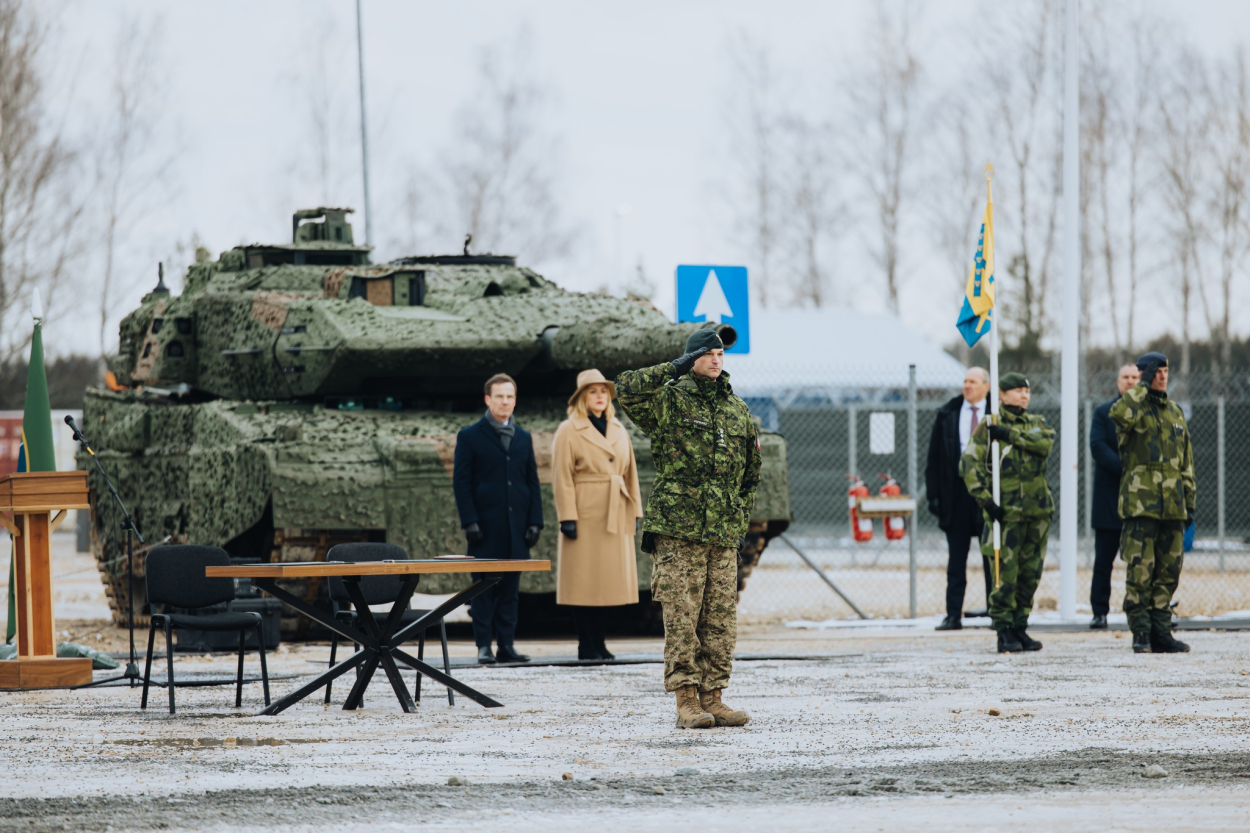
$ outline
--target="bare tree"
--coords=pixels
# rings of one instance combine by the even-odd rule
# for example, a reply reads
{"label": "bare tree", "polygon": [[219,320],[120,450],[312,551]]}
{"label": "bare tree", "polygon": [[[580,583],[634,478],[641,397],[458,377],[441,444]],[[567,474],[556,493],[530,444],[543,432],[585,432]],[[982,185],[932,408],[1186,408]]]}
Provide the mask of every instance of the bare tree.
{"label": "bare tree", "polygon": [[899,310],[901,259],[901,228],[905,201],[909,196],[909,165],[912,161],[914,124],[921,73],[915,42],[914,26],[920,11],[919,5],[911,0],[888,5],[882,0],[877,1],[872,32],[867,40],[867,71],[852,74],[846,86],[852,112],[860,118],[852,152],[865,188],[876,210],[875,231],[879,236],[876,244],[869,247],[870,255],[884,273],[888,307],[897,314]]}
{"label": "bare tree", "polygon": [[846,216],[845,204],[840,197],[837,167],[829,138],[830,128],[793,119],[784,124],[788,150],[785,169],[787,179],[784,190],[785,210],[783,263],[790,291],[790,301],[798,306],[819,308],[830,305],[835,296],[833,266],[837,261],[831,250],[838,238]]}
{"label": "bare tree", "polygon": [[530,61],[529,37],[521,29],[510,43],[495,44],[483,50],[479,61],[478,90],[457,113],[454,142],[443,154],[450,208],[462,231],[473,235],[473,246],[479,250],[506,251],[522,254],[529,262],[541,263],[568,256],[576,235],[563,216],[559,195],[560,150],[557,140],[542,127],[553,97],[550,89],[534,77]]}
{"label": "bare tree", "polygon": [[[995,167],[1005,181],[1004,190],[1014,196],[995,217],[1017,242],[1015,253],[1008,259],[1006,272],[1011,282],[1000,288],[1007,323],[1021,357],[1037,358],[1050,321],[1049,298],[1052,258],[1056,248],[1062,181],[1062,154],[1059,82],[1062,44],[1060,6],[1053,0],[1041,0],[1030,7],[986,7],[985,16],[989,23],[988,40],[999,45],[992,55],[988,54],[979,71],[989,86],[990,126],[1008,153],[1008,164]],[[999,60],[1001,54],[1012,54],[1012,61]]]}
{"label": "bare tree", "polygon": [[[972,262],[979,224],[978,217],[987,195],[982,174],[985,161],[977,142],[981,125],[976,111],[962,91],[956,90],[935,102],[924,121],[931,126],[928,144],[930,165],[921,192],[923,216],[941,260],[941,268],[946,277],[944,287],[955,298],[962,296]],[[972,351],[963,340],[958,339],[959,359],[968,365],[972,359]]]}
{"label": "bare tree", "polygon": [[31,331],[27,312],[30,292],[39,287],[52,316],[61,305],[47,302],[67,281],[81,241],[77,225],[82,213],[82,201],[76,193],[77,171],[76,156],[63,135],[59,124],[50,114],[44,67],[49,58],[49,28],[37,16],[32,5],[18,0],[0,0],[0,365],[14,359],[29,342]]}
{"label": "bare tree", "polygon": [[1212,345],[1212,372],[1222,381],[1231,360],[1230,320],[1232,308],[1232,286],[1250,249],[1250,133],[1250,78],[1245,47],[1238,47],[1232,56],[1217,67],[1205,92],[1212,125],[1211,148],[1214,179],[1208,197],[1211,240],[1219,267],[1214,280],[1198,281],[1199,294]]}
{"label": "bare tree", "polygon": [[138,267],[133,245],[135,229],[168,197],[168,176],[177,156],[161,134],[162,90],[157,66],[161,27],[159,18],[144,24],[134,17],[123,21],[116,42],[108,108],[97,132],[96,176],[101,207],[103,266],[99,289],[99,342],[101,354],[106,354],[110,320],[136,282],[150,278],[152,270]]}
{"label": "bare tree", "polygon": [[755,275],[753,282],[757,303],[764,308],[774,300],[774,283],[782,229],[783,198],[781,192],[779,161],[782,154],[784,112],[778,75],[767,49],[744,34],[738,34],[727,51],[731,57],[732,99],[727,107],[732,165],[741,173],[740,192],[728,201],[739,208],[733,222],[734,239],[742,241]]}
{"label": "bare tree", "polygon": [[1182,48],[1169,64],[1167,79],[1159,98],[1158,127],[1160,142],[1157,159],[1161,172],[1165,226],[1168,230],[1170,263],[1179,271],[1175,285],[1181,306],[1181,382],[1187,379],[1190,371],[1192,334],[1190,329],[1196,276],[1202,274],[1201,243],[1207,235],[1204,200],[1203,165],[1206,157],[1210,116],[1202,91],[1207,87],[1206,69],[1201,58],[1191,50]]}

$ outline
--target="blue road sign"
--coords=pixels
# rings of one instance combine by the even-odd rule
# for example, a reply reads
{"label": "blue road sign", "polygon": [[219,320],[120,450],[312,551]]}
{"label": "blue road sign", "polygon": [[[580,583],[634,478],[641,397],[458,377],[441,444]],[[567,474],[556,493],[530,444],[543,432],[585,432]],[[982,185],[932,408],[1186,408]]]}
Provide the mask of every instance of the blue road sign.
{"label": "blue road sign", "polygon": [[676,273],[677,322],[698,322],[715,321],[733,326],[738,334],[737,343],[725,352],[733,354],[748,354],[750,349],[748,271],[744,266],[678,265]]}

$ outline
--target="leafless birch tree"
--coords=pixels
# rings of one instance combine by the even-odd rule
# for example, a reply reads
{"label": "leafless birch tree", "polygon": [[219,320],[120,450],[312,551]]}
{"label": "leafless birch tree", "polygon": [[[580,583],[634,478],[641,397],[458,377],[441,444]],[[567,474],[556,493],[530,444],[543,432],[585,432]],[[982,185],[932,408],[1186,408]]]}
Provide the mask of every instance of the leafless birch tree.
{"label": "leafless birch tree", "polygon": [[17,0],[0,0],[0,365],[19,355],[30,341],[29,304],[32,290],[39,287],[50,317],[71,305],[57,302],[54,297],[70,278],[70,267],[79,251],[82,202],[76,191],[77,158],[49,107],[46,67],[52,57],[49,53],[50,31],[31,4]]}
{"label": "leafless birch tree", "polygon": [[143,23],[135,17],[123,21],[114,48],[111,84],[103,121],[97,132],[96,175],[102,238],[102,269],[99,287],[99,342],[101,355],[107,352],[110,341],[110,323],[119,306],[135,301],[130,295],[137,282],[152,280],[156,265],[141,263],[136,250],[137,227],[170,195],[168,178],[177,156],[168,137],[161,135],[162,89],[158,67],[158,47],[162,28],[159,19]]}

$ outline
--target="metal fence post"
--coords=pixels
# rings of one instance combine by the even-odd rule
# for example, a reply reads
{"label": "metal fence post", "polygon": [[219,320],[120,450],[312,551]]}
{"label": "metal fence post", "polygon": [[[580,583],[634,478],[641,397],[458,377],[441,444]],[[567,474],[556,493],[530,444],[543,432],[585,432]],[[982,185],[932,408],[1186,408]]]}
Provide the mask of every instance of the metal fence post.
{"label": "metal fence post", "polygon": [[[908,487],[913,496],[918,495],[918,467],[917,454],[916,365],[912,363],[909,367],[908,400]],[[913,513],[910,524],[909,549],[909,610],[911,620],[917,617],[917,567],[916,544],[916,513]]]}
{"label": "metal fence post", "polygon": [[848,464],[848,473],[852,475],[858,476],[857,445],[857,408],[853,405],[847,406],[848,432],[848,452],[847,456]]}
{"label": "metal fence post", "polygon": [[1225,571],[1226,471],[1226,428],[1225,409],[1226,397],[1222,391],[1217,398],[1217,424],[1218,446],[1217,469],[1217,527],[1219,556],[1218,557],[1218,570],[1221,574]]}

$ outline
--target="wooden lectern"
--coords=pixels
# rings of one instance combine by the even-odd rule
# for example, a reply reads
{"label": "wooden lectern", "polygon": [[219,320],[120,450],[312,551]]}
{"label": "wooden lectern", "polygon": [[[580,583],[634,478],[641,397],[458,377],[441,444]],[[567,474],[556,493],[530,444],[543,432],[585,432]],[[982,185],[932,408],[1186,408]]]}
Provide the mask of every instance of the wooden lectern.
{"label": "wooden lectern", "polygon": [[51,567],[51,534],[64,518],[68,509],[89,509],[86,471],[17,473],[0,478],[0,513],[12,512],[13,518],[0,514],[0,524],[7,528],[14,539],[17,654],[16,660],[0,661],[0,689],[59,687],[85,684],[92,682],[92,660],[84,658],[57,658],[53,606],[53,587]]}

